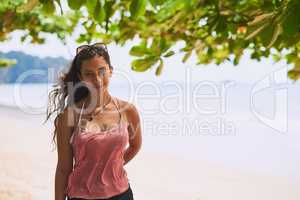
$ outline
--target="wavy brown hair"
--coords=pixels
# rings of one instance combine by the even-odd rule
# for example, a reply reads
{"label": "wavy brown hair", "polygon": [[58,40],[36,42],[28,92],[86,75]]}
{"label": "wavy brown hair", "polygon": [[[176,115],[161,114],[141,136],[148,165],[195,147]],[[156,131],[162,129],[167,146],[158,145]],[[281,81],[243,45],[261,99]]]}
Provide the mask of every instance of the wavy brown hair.
{"label": "wavy brown hair", "polygon": [[[95,46],[89,46],[89,47],[82,49],[73,59],[67,72],[61,74],[58,78],[58,82],[53,85],[53,90],[49,94],[47,110],[45,122],[47,122],[52,115],[56,116],[55,117],[54,122],[54,130],[52,140],[56,147],[57,142],[56,139],[57,133],[58,119],[59,115],[63,112],[66,107],[71,106],[76,103],[87,97],[90,93],[88,87],[85,87],[83,83],[79,80],[80,69],[83,61],[90,59],[96,56],[102,56],[112,70],[113,66],[111,65],[110,58],[108,51],[104,48]],[[75,86],[81,84],[78,88]],[[73,90],[72,88],[77,88]]]}

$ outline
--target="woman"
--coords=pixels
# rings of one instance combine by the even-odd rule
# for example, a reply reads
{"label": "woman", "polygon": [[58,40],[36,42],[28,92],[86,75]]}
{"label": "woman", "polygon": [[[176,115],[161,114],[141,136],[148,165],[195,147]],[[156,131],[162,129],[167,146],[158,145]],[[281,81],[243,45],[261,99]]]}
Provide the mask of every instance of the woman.
{"label": "woman", "polygon": [[[60,82],[49,95],[49,104],[47,112],[47,120],[55,111],[57,114],[54,123],[55,130],[54,131],[53,141],[57,143],[57,147],[58,159],[55,176],[55,200],[64,200],[67,196],[67,200],[90,199],[133,200],[133,194],[129,182],[126,171],[123,166],[129,162],[137,153],[140,149],[142,140],[141,135],[140,118],[136,107],[130,103],[110,95],[108,88],[110,79],[113,73],[113,68],[110,62],[110,58],[106,46],[100,42],[93,45],[84,45],[77,48],[76,55],[73,60],[69,71],[61,77]],[[129,146],[125,148],[128,142]]]}

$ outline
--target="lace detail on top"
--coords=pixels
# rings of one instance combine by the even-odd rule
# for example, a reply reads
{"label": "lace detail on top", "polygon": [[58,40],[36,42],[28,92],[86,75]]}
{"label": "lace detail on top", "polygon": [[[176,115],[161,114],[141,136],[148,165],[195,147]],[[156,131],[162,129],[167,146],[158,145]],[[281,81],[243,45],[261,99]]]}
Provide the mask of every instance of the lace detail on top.
{"label": "lace detail on top", "polygon": [[[83,132],[86,133],[91,133],[91,131],[82,131],[81,128],[80,124],[81,122],[82,114],[85,103],[86,102],[84,102],[81,108],[78,121],[76,126],[75,127],[73,132],[69,141],[70,144],[72,144],[74,140],[74,138],[78,133],[82,134]],[[120,109],[118,103],[116,103],[114,98],[112,97],[113,102],[116,107],[119,114],[119,121],[118,125],[113,127],[108,130],[101,131],[97,132],[94,132],[92,133],[99,134],[103,133],[101,134],[107,133],[113,131],[118,128],[120,128],[123,118],[123,116],[120,111]],[[127,124],[127,122],[123,122],[126,124]]]}

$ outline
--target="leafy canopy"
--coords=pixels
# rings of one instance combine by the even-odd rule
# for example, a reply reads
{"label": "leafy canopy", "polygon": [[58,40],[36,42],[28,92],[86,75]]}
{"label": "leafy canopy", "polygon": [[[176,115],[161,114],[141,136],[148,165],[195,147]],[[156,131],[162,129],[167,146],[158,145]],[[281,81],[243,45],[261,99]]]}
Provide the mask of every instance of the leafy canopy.
{"label": "leafy canopy", "polygon": [[[264,57],[272,57],[276,61],[285,60],[295,67],[288,72],[290,78],[296,80],[300,78],[300,0],[294,0],[117,0],[69,0],[65,1],[59,0],[2,0],[0,7],[0,40],[4,41],[8,39],[9,34],[15,30],[25,30],[21,40],[29,39],[33,43],[43,43],[42,32],[55,34],[63,43],[67,36],[72,34],[79,23],[85,28],[77,39],[78,43],[89,43],[93,40],[101,40],[106,43],[114,43],[122,45],[136,37],[140,38],[140,44],[132,47],[130,51],[131,55],[136,57],[131,66],[132,70],[143,72],[156,66],[156,75],[162,74],[164,59],[180,52],[174,52],[173,48],[177,42],[183,41],[185,46],[179,50],[183,55],[182,62],[186,62],[193,52],[197,55],[197,64],[204,64],[213,63],[220,64],[228,60],[237,65],[245,50],[250,50],[251,58],[259,61]],[[63,9],[65,4],[68,9]]]}

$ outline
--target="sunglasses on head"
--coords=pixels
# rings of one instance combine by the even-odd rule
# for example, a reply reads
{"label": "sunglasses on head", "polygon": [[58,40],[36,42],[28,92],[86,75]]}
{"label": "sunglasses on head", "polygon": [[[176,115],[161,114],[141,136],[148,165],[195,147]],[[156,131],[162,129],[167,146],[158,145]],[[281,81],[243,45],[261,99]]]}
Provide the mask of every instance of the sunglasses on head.
{"label": "sunglasses on head", "polygon": [[86,45],[82,45],[76,48],[76,54],[77,54],[84,49],[90,48],[91,47],[95,47],[100,48],[106,51],[107,51],[107,47],[106,47],[105,43],[97,42],[99,43],[95,43],[91,45],[87,45],[86,43]]}

